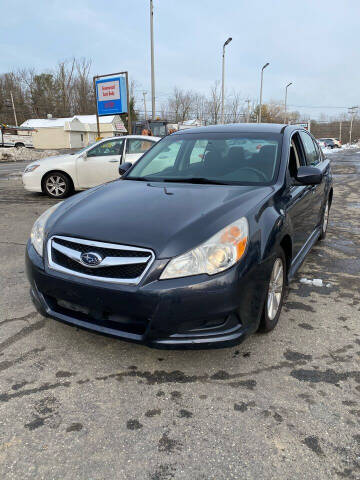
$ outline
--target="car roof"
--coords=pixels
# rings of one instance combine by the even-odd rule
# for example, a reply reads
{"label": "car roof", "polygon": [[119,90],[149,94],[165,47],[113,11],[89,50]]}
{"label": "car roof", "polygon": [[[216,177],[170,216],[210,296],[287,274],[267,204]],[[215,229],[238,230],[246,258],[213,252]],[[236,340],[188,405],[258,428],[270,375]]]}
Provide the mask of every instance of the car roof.
{"label": "car roof", "polygon": [[293,125],[280,124],[264,123],[235,123],[237,124],[214,125],[203,127],[199,127],[176,131],[173,135],[192,134],[197,133],[201,134],[202,133],[257,133],[255,132],[264,133],[283,133],[284,129],[287,128],[299,129],[299,126]]}
{"label": "car roof", "polygon": [[122,138],[138,139],[142,140],[146,140],[157,141],[161,140],[161,137],[150,136],[140,135],[124,135],[120,136],[106,137],[101,139],[101,142],[104,141],[112,140]]}

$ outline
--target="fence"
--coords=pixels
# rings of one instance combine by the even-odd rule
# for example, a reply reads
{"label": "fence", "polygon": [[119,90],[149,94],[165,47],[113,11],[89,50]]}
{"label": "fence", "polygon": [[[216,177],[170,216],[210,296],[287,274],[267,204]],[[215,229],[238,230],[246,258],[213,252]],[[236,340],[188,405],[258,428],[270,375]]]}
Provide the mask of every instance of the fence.
{"label": "fence", "polygon": [[[351,123],[350,121],[334,122],[321,122],[311,121],[311,133],[317,138],[338,138],[344,144],[349,143],[350,139],[350,131]],[[354,120],[352,127],[352,143],[356,142],[360,140],[360,120]]]}

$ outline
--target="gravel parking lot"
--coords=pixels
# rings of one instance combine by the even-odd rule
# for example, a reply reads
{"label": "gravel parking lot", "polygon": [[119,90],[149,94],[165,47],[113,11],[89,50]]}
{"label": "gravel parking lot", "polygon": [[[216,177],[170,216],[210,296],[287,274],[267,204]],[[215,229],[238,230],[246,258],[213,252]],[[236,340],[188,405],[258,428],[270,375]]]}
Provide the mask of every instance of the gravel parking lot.
{"label": "gravel parking lot", "polygon": [[[327,239],[314,248],[292,284],[277,328],[270,335],[255,335],[237,347],[220,350],[192,351],[159,351],[82,331],[41,317],[31,304],[24,269],[24,249],[32,225],[37,216],[55,202],[44,196],[25,192],[14,168],[1,164],[0,173],[0,479],[146,479],[155,480],[178,479],[299,479],[360,478],[360,193],[360,149],[331,154],[334,176],[334,197]],[[326,286],[318,287],[300,282],[301,278],[322,279]]]}

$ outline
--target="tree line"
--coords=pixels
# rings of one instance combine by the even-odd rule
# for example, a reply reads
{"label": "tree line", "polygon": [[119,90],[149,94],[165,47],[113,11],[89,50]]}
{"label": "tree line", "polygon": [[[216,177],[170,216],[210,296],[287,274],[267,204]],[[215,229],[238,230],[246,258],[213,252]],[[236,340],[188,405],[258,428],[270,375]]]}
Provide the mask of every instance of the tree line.
{"label": "tree line", "polygon": [[[11,96],[13,97],[19,124],[30,118],[45,118],[50,114],[54,117],[68,117],[78,114],[94,114],[96,110],[92,76],[90,72],[92,63],[90,59],[81,58],[68,60],[59,62],[53,69],[39,72],[34,68],[26,68],[0,74],[0,123],[14,124],[14,119]],[[195,118],[206,124],[218,124],[221,120],[221,90],[219,82],[215,82],[207,94],[175,87],[172,92],[160,106],[157,115],[162,118],[176,123]],[[259,107],[256,101],[244,98],[240,92],[228,92],[225,99],[224,110],[224,118],[226,123],[234,123],[247,121],[256,122],[259,112]],[[284,106],[280,103],[272,102],[262,105],[262,121],[283,123],[285,119]],[[144,106],[141,99],[135,96],[135,81],[130,81],[130,108],[133,119],[144,117]],[[300,117],[299,112],[288,112],[287,120],[293,122],[298,121]]]}

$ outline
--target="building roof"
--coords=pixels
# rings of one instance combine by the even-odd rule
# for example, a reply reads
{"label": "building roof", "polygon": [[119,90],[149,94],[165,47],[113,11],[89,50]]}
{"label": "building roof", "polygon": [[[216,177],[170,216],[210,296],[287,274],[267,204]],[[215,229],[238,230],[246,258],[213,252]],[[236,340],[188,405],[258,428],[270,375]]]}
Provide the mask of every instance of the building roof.
{"label": "building roof", "polygon": [[[96,125],[96,114],[92,115],[76,115],[72,117],[57,118],[35,119],[29,119],[22,123],[21,127],[40,128],[48,128],[65,127],[66,123],[69,123],[75,120],[77,120],[83,124]],[[110,124],[114,121],[115,115],[105,116],[99,117],[99,124]],[[118,118],[119,123],[122,123],[121,118]]]}
{"label": "building roof", "polygon": [[[96,124],[96,116],[95,114],[93,115],[77,115],[72,118],[77,118],[80,122],[90,124]],[[102,124],[109,124],[113,122],[115,117],[115,115],[110,115],[108,116],[100,116],[99,119],[99,123]]]}
{"label": "building roof", "polygon": [[50,119],[30,119],[23,122],[21,126],[25,127],[38,128],[43,128],[64,127],[65,123],[69,122],[73,119],[71,118],[54,118]]}

